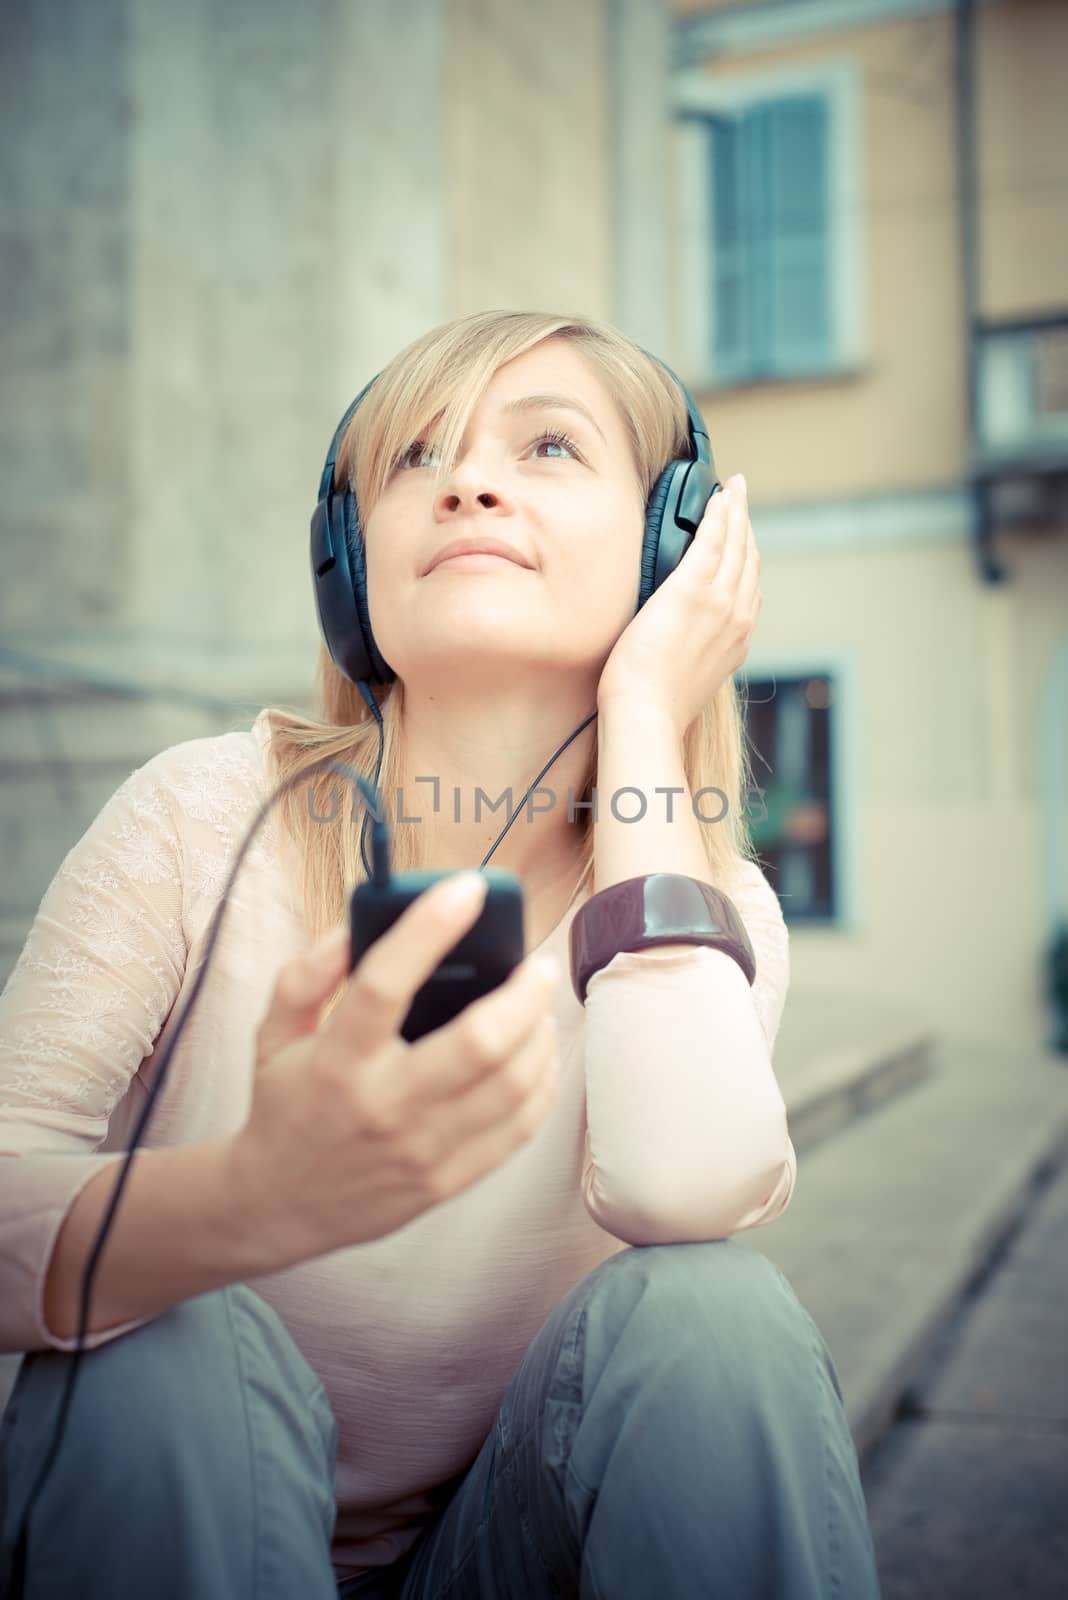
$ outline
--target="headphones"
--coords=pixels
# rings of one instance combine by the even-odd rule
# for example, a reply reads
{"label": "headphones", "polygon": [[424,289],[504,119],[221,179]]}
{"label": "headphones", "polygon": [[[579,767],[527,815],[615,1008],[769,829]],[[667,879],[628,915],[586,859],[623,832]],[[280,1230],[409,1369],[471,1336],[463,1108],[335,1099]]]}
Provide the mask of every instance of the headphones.
{"label": "headphones", "polygon": [[[376,646],[370,619],[364,551],[355,496],[350,485],[339,495],[333,483],[337,453],[347,425],[377,376],[356,397],[334,432],[320,481],[317,505],[311,519],[311,570],[321,633],[334,664],[357,687],[378,724],[379,748],[373,787],[378,815],[377,788],[384,746],[384,729],[380,710],[368,684],[372,681],[387,685],[397,677]],[[720,490],[706,429],[691,395],[672,369],[658,362],[678,386],[686,402],[691,455],[671,461],[656,481],[647,504],[635,614],[682,561],[713,495]],[[538,774],[479,866],[485,867],[533,790],[563,751],[598,715],[596,709],[564,742]],[[361,854],[368,879],[373,875],[364,843],[370,811],[365,809],[360,835]]]}
{"label": "headphones", "polygon": [[[333,436],[321,476],[317,503],[311,519],[311,568],[320,629],[331,658],[345,677],[355,684],[374,682],[388,684],[397,676],[378,650],[370,621],[365,560],[356,499],[351,486],[338,493],[333,482],[338,449],[349,422],[379,374],[366,385],[347,410]],[[674,379],[686,401],[692,455],[670,461],[653,487],[647,504],[635,614],[678,566],[695,535],[710,498],[721,490],[704,424],[689,392],[671,368],[651,356]]]}

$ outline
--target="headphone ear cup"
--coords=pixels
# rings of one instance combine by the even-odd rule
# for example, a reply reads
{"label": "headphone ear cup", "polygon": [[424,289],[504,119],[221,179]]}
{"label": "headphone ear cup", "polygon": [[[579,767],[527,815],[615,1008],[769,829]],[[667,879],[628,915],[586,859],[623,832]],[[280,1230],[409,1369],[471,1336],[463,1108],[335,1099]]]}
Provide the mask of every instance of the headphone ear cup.
{"label": "headphone ear cup", "polygon": [[343,499],[344,533],[351,574],[351,585],[360,640],[368,663],[368,674],[373,681],[383,684],[392,682],[396,675],[380,653],[374,638],[370,617],[363,543],[358,520],[358,511],[354,495],[348,490]]}
{"label": "headphone ear cup", "polygon": [[344,518],[339,496],[328,493],[319,500],[311,520],[311,567],[315,598],[321,633],[331,659],[342,673],[353,682],[358,682],[369,668],[356,614],[347,549],[344,538]]}
{"label": "headphone ear cup", "polygon": [[376,648],[370,628],[362,554],[353,496],[328,494],[318,502],[311,520],[311,567],[320,630],[330,656],[340,672],[354,684],[369,681],[389,682],[394,675]]}
{"label": "headphone ear cup", "polygon": [[688,467],[690,462],[670,462],[657,480],[648,501],[641,559],[641,578],[636,610],[640,610],[658,586],[656,578],[657,565],[660,555],[662,530],[664,514],[677,469],[680,464]]}

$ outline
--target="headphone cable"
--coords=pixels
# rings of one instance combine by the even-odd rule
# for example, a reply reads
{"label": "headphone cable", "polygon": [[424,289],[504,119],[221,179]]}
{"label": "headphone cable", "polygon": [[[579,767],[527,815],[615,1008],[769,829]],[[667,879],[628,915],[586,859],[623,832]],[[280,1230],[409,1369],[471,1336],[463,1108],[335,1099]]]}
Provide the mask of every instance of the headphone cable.
{"label": "headphone cable", "polygon": [[[322,766],[348,777],[358,785],[365,802],[360,849],[369,881],[389,886],[389,836],[380,808],[377,787],[384,746],[384,731],[381,713],[364,681],[357,685],[378,719],[379,751],[374,780],[371,784],[346,764],[331,757],[312,763],[282,781],[261,806],[240,847],[215,911],[203,959],[171,1038],[161,1057],[155,1080],[134,1129],[119,1179],[83,1271],[78,1334],[50,1446],[19,1519],[7,1592],[13,1600],[24,1600],[31,1515],[57,1458],[67,1422],[89,1322],[92,1281],[134,1157],[163,1086],[173,1053],[202,987],[207,972],[233,885],[250,846],[271,809],[291,788]],[[535,778],[480,866],[485,866],[535,786],[572,741],[598,716],[596,710],[574,731]],[[368,862],[363,840],[370,813],[372,817],[372,867]],[[31,1351],[23,1359],[33,1359]]]}
{"label": "headphone cable", "polygon": [[[516,818],[532,791],[563,752],[584,729],[598,717],[596,709],[569,737],[557,750],[531,783],[506,825],[480,864],[479,870],[486,865]],[[383,755],[384,728],[380,710],[365,681],[360,681],[357,686],[361,694],[369,706],[378,724],[379,746],[374,782],[376,794]],[[365,811],[361,832],[361,853],[365,870],[370,878],[371,872],[364,845],[364,839],[369,813]],[[375,815],[377,821],[382,822],[381,813],[376,810]]]}

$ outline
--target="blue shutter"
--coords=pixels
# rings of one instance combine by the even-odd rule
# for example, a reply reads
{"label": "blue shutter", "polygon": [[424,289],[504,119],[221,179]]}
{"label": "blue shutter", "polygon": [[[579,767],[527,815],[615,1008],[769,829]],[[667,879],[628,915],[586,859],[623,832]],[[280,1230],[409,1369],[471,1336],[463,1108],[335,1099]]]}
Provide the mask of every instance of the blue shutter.
{"label": "blue shutter", "polygon": [[711,354],[711,370],[717,382],[748,375],[751,364],[749,332],[748,263],[747,234],[744,206],[743,139],[740,123],[725,117],[710,121],[713,231],[712,294],[714,309],[714,348]]}
{"label": "blue shutter", "polygon": [[758,104],[743,115],[743,162],[748,209],[751,296],[750,345],[751,359],[750,368],[752,375],[766,375],[775,372],[773,315],[774,307],[774,218],[771,207],[772,181],[768,107]]}
{"label": "blue shutter", "polygon": [[763,108],[764,136],[767,151],[770,274],[769,313],[773,367],[784,373],[830,366],[833,357],[830,305],[829,208],[827,174],[827,106],[822,96],[806,95],[780,99]]}
{"label": "blue shutter", "polygon": [[827,107],[821,95],[796,95],[751,105],[732,121],[716,122],[712,132],[714,199],[713,217],[716,335],[713,369],[717,377],[778,376],[824,368],[832,363],[833,345],[829,297],[829,213],[827,175]]}

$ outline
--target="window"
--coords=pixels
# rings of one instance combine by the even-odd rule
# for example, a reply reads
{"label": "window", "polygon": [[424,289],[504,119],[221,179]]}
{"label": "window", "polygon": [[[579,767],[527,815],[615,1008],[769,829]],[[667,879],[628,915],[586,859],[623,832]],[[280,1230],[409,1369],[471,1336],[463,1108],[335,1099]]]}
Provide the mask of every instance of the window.
{"label": "window", "polygon": [[747,679],[746,721],[753,784],[746,817],[760,865],[780,899],[787,923],[838,920],[841,907],[834,844],[838,822],[833,779],[835,762],[834,685],[831,675],[816,673],[797,678]]}
{"label": "window", "polygon": [[772,377],[826,367],[832,364],[826,159],[827,113],[823,98],[811,95],[786,98],[745,108],[733,117],[709,118],[712,235],[710,296],[714,303],[712,366],[721,379]]}
{"label": "window", "polygon": [[677,143],[682,203],[681,246],[687,366],[699,386],[796,377],[842,370],[859,364],[859,257],[853,76],[842,66],[767,79],[718,79],[703,73],[681,74],[676,88]]}

